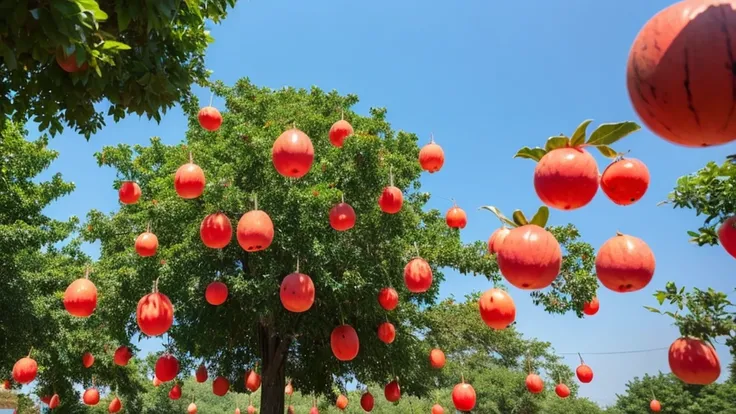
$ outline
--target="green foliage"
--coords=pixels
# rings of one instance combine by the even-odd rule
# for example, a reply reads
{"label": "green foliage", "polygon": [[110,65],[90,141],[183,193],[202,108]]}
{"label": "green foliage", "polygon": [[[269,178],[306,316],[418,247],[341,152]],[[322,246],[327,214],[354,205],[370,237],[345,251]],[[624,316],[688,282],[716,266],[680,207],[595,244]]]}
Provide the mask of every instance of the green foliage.
{"label": "green foliage", "polygon": [[615,406],[609,411],[613,414],[637,414],[649,412],[649,402],[655,398],[663,405],[661,413],[668,414],[732,414],[736,413],[736,386],[732,383],[720,384],[716,383],[703,387],[684,384],[671,374],[660,374],[656,376],[645,375],[642,379],[635,378],[627,384],[626,394],[619,395]]}
{"label": "green foliage", "polygon": [[714,162],[710,162],[702,169],[692,174],[680,177],[677,181],[676,187],[669,195],[666,203],[672,204],[673,208],[685,208],[695,210],[697,216],[705,216],[703,226],[695,231],[687,231],[692,241],[700,246],[718,244],[717,226],[736,213],[736,165],[732,160],[728,160],[719,165]]}
{"label": "green foliage", "polygon": [[[118,120],[129,114],[145,115],[158,121],[165,112],[178,102],[191,100],[191,83],[207,84],[208,73],[204,65],[204,53],[212,39],[205,27],[206,19],[217,22],[226,16],[227,6],[233,7],[236,0],[163,0],[149,1],[127,0],[53,0],[42,2],[31,0],[1,0],[0,9],[0,122],[4,122],[7,116],[22,124],[31,119],[53,135],[61,132],[66,124],[88,138],[103,126],[105,113],[96,110],[94,105],[106,99],[110,104],[106,114]],[[89,69],[70,74],[61,69],[55,59],[73,55],[78,66],[87,65]]]}
{"label": "green foliage", "polygon": [[630,121],[602,124],[591,133],[586,143],[587,128],[592,121],[588,119],[582,122],[576,129],[570,138],[563,134],[551,137],[546,142],[544,148],[536,147],[532,148],[528,147],[524,147],[517,152],[514,158],[524,158],[539,162],[543,156],[550,151],[561,148],[587,146],[597,148],[601,154],[608,158],[615,158],[621,155],[614,150],[609,146],[642,128],[637,123]]}

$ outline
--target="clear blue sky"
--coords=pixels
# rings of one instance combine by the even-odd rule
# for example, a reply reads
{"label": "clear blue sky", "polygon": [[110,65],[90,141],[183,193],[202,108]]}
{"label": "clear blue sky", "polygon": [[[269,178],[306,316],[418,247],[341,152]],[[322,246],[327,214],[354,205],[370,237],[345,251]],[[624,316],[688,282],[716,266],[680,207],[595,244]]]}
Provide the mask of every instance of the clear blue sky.
{"label": "clear blue sky", "polygon": [[[489,212],[476,211],[477,207],[492,203],[508,213],[517,208],[532,212],[540,205],[532,186],[533,161],[511,158],[520,146],[542,144],[547,137],[561,132],[570,133],[583,119],[592,118],[597,123],[636,119],[625,88],[625,67],[631,41],[648,18],[672,2],[664,0],[586,0],[502,2],[484,0],[440,1],[400,0],[348,1],[242,1],[221,26],[211,27],[216,41],[208,50],[207,63],[216,78],[229,84],[248,75],[256,84],[277,88],[284,86],[317,87],[360,95],[357,111],[366,115],[370,106],[385,106],[394,128],[414,131],[427,141],[432,131],[448,157],[442,172],[422,177],[423,188],[436,196],[429,205],[445,211],[451,204],[443,198],[454,198],[469,214],[469,225],[461,234],[465,241],[486,239],[499,223]],[[520,331],[528,336],[550,341],[558,352],[581,352],[596,373],[593,383],[581,387],[581,394],[608,405],[631,377],[668,369],[666,351],[624,355],[585,355],[590,352],[620,351],[667,347],[678,335],[668,318],[648,313],[641,305],[654,305],[653,291],[671,279],[683,285],[732,290],[734,262],[720,247],[700,248],[688,244],[686,230],[697,228],[701,221],[691,212],[654,206],[670,192],[676,178],[736,151],[736,145],[707,149],[681,149],[642,130],[615,147],[647,162],[652,176],[650,191],[636,206],[615,207],[601,192],[587,208],[573,212],[552,212],[551,224],[575,223],[586,240],[597,247],[619,230],[645,239],[657,257],[657,270],[652,284],[641,292],[624,294],[600,290],[601,310],[597,316],[580,321],[573,316],[551,316],[533,305],[527,294],[513,289]],[[116,192],[111,188],[114,171],[97,167],[92,155],[104,145],[144,143],[155,134],[171,145],[183,139],[187,123],[179,109],[170,112],[160,124],[133,117],[109,126],[89,142],[69,131],[50,143],[61,155],[51,168],[77,184],[78,191],[53,205],[47,212],[58,218],[84,216],[91,207],[110,212],[118,207]],[[440,290],[443,296],[489,289],[489,281],[449,273]],[[722,345],[719,350],[724,368],[731,359]],[[197,89],[201,102],[208,102],[210,92]],[[576,356],[568,356],[568,363],[577,366]],[[597,155],[602,171],[606,161]]]}

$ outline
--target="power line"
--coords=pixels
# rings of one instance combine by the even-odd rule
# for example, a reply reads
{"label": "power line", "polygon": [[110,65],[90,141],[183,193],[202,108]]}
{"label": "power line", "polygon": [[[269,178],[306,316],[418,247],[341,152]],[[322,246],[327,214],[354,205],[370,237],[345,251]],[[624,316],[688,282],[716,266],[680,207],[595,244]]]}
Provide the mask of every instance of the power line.
{"label": "power line", "polygon": [[670,348],[668,347],[663,347],[659,348],[655,348],[636,350],[618,351],[602,352],[584,352],[556,353],[562,355],[579,355],[577,354],[586,355],[612,355],[623,354],[644,353],[653,352],[667,350]]}

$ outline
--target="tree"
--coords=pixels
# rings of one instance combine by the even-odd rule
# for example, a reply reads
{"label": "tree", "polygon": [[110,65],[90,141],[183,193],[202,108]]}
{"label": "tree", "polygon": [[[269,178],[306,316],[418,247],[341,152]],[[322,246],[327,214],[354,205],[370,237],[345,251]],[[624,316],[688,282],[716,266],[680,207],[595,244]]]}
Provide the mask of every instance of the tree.
{"label": "tree", "polygon": [[[44,136],[33,142],[24,139],[25,132],[12,122],[6,124],[0,137],[0,259],[3,265],[0,271],[0,335],[0,346],[3,350],[0,360],[0,379],[9,378],[14,362],[29,354],[37,361],[40,367],[36,392],[41,396],[59,393],[64,409],[74,412],[79,396],[73,388],[74,384],[91,384],[93,375],[101,382],[117,383],[123,392],[134,394],[135,386],[126,380],[126,369],[111,366],[110,338],[97,332],[104,322],[98,317],[76,320],[67,313],[61,303],[63,292],[72,281],[82,276],[91,259],[81,252],[78,239],[64,243],[78,227],[79,221],[75,216],[66,221],[54,220],[43,214],[43,210],[56,199],[72,191],[75,185],[64,181],[58,173],[47,181],[36,181],[37,176],[49,167],[58,154],[47,148],[48,138]],[[97,359],[91,369],[83,369],[80,356],[87,351],[92,351]]]}
{"label": "tree", "polygon": [[[500,280],[494,258],[487,254],[486,242],[461,243],[458,231],[447,227],[439,210],[422,211],[430,195],[419,191],[416,135],[393,131],[385,119],[386,109],[371,109],[371,117],[362,117],[348,110],[358,101],[356,96],[288,88],[276,91],[256,87],[242,79],[232,89],[218,83],[215,92],[225,98],[227,109],[221,129],[213,134],[195,124],[196,105],[184,106],[191,116],[186,145],[165,146],[155,137],[149,147],[120,145],[105,148],[98,155],[99,164],[115,167],[121,178],[136,180],[144,190],[140,201],[108,216],[93,210],[88,216],[89,228],[83,232],[86,240],[101,240],[101,256],[96,269],[105,276],[99,287],[115,300],[101,304],[111,336],[133,335],[138,331],[131,316],[139,300],[157,279],[160,290],[172,298],[176,311],[176,325],[169,331],[170,349],[185,363],[183,373],[205,359],[212,374],[227,376],[239,391],[243,389],[243,368],[260,368],[262,378],[261,413],[283,413],[285,374],[295,379],[303,392],[331,395],[349,379],[356,378],[359,382],[384,384],[399,375],[403,392],[422,394],[426,385],[415,369],[426,361],[426,351],[414,333],[426,326],[421,308],[434,302],[444,268],[454,268],[464,274],[481,274],[495,281]],[[198,234],[198,225],[207,214],[222,211],[232,220],[253,208],[257,207],[269,213],[277,232],[273,243],[267,250],[247,254],[235,241],[220,251],[205,248]],[[311,136],[318,157],[309,174],[298,180],[282,178],[271,165],[272,139],[294,124]],[[296,270],[309,274],[316,285],[317,299],[310,311],[300,314],[287,313],[278,297],[280,279]],[[190,155],[206,172],[208,183],[203,197],[189,201],[179,198],[173,190],[173,173]],[[329,340],[331,330],[344,322],[356,328],[361,341],[360,355],[349,363],[339,363],[331,354]],[[409,259],[420,255],[432,265],[435,282],[426,294],[412,295],[405,289],[400,273]],[[359,224],[348,232],[336,232],[328,226],[328,210],[343,198],[356,209]],[[391,182],[406,192],[404,206],[398,215],[382,214],[375,203],[382,188]],[[341,149],[332,148],[324,135],[342,112],[357,130]],[[136,257],[131,241],[149,225],[161,244],[155,258]],[[218,308],[205,304],[203,294],[206,284],[217,279],[227,283],[230,293],[227,302]],[[393,286],[400,291],[401,307],[387,314],[379,306],[375,297],[383,286]],[[380,342],[374,333],[378,324],[388,318],[397,328],[397,339],[389,347]],[[571,279],[591,276],[572,274]]]}
{"label": "tree", "polygon": [[[207,18],[216,23],[226,16],[227,6],[234,7],[236,0],[163,0],[151,1],[111,0],[53,0],[45,2],[34,0],[0,1],[0,47],[0,124],[9,116],[20,125],[31,119],[53,135],[62,131],[65,124],[88,138],[105,124],[104,115],[112,116],[116,122],[128,114],[146,115],[158,121],[175,103],[191,100],[191,87],[193,83],[207,84],[208,73],[204,64],[204,53],[212,39],[204,26]],[[110,104],[106,114],[96,109],[94,105],[106,99]],[[62,69],[62,64],[73,72]]]}

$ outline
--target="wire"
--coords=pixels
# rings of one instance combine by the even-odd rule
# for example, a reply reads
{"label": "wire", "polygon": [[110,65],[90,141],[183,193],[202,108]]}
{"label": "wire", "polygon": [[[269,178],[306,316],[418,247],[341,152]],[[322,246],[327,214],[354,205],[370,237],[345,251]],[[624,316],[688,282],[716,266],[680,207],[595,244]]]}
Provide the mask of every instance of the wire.
{"label": "wire", "polygon": [[563,353],[555,353],[561,355],[576,355],[580,354],[585,355],[611,355],[624,354],[643,353],[661,351],[670,349],[667,347],[662,347],[660,348],[656,348],[637,350],[618,351],[604,352],[583,352],[577,353],[579,352]]}

